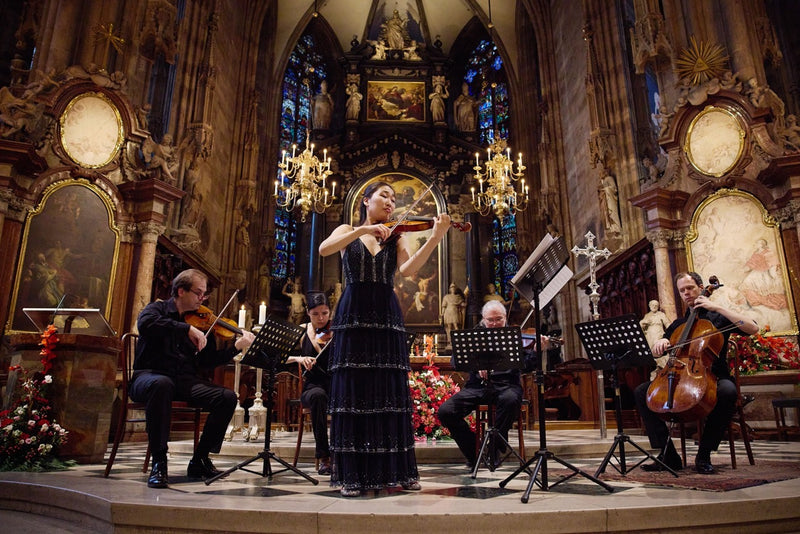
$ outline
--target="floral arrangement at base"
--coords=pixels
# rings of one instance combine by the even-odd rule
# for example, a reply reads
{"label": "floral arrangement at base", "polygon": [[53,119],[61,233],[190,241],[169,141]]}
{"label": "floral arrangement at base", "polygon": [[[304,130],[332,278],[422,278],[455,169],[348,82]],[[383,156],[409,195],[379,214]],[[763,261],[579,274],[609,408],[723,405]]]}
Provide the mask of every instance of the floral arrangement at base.
{"label": "floral arrangement at base", "polygon": [[[423,367],[423,370],[409,372],[409,384],[413,406],[412,420],[416,436],[437,439],[449,436],[449,431],[440,423],[437,413],[443,402],[461,389],[449,375],[442,375],[436,365],[432,363],[429,357],[429,364]],[[475,422],[470,421],[473,427]]]}
{"label": "floral arrangement at base", "polygon": [[730,337],[728,360],[731,371],[734,371],[734,361],[738,362],[739,373],[745,375],[753,374],[760,371],[800,369],[800,353],[796,344],[784,337],[776,336],[766,336],[770,326],[767,326],[752,336],[742,336],[734,334]]}
{"label": "floral arrangement at base", "polygon": [[53,350],[58,342],[55,326],[51,325],[42,334],[41,349],[40,353],[43,370],[32,374],[21,366],[13,366],[8,369],[12,372],[17,371],[21,373],[22,391],[9,410],[0,412],[0,448],[3,452],[0,462],[0,470],[9,471],[35,471],[67,469],[76,462],[59,460],[56,455],[59,446],[65,441],[67,433],[51,416],[52,409],[46,395],[52,383],[52,377],[49,373],[56,355]]}

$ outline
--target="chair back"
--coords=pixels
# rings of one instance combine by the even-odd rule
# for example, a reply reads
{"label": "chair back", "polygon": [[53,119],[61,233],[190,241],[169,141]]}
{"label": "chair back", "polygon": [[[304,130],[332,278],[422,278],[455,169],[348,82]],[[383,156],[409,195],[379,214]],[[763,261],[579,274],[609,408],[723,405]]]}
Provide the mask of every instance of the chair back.
{"label": "chair back", "polygon": [[118,364],[122,375],[121,387],[124,401],[129,403],[128,390],[131,377],[133,373],[133,367],[136,351],[136,347],[139,335],[135,333],[129,332],[123,335],[121,339],[123,347],[119,356],[119,360]]}

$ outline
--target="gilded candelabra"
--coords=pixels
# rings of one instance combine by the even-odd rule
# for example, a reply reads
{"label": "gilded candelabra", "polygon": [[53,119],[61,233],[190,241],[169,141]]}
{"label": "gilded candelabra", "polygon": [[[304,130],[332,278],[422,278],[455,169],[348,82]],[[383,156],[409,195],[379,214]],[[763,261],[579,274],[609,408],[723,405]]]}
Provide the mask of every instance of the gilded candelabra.
{"label": "gilded candelabra", "polygon": [[[481,165],[479,154],[476,152],[476,164],[474,168],[479,185],[478,191],[471,187],[473,207],[482,215],[487,215],[492,212],[500,219],[526,209],[528,204],[528,187],[525,183],[523,171],[527,168],[523,165],[522,153],[519,154],[515,172],[514,163],[511,159],[511,150],[504,139],[496,139],[487,149],[487,160],[484,164],[485,170]],[[518,191],[514,186],[519,183]]]}
{"label": "gilded candelabra", "polygon": [[275,180],[274,196],[279,207],[292,211],[296,207],[300,209],[302,222],[305,222],[307,214],[313,210],[318,213],[323,213],[335,200],[336,181],[332,181],[329,189],[326,180],[333,173],[330,171],[331,159],[325,148],[321,161],[314,153],[315,145],[309,142],[310,132],[306,132],[306,148],[300,153],[296,154],[297,146],[292,144],[291,157],[285,149],[278,167],[281,171],[280,180]]}

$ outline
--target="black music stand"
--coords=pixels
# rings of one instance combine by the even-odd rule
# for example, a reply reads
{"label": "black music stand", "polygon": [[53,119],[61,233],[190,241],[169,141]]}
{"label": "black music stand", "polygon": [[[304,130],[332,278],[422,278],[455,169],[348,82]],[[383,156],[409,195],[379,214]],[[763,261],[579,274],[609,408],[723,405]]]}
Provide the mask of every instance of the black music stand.
{"label": "black music stand", "polygon": [[[316,485],[320,482],[278,457],[270,449],[273,399],[276,371],[278,365],[285,361],[288,354],[297,344],[304,332],[303,328],[270,315],[261,327],[249,349],[242,358],[241,363],[266,370],[268,374],[268,383],[266,393],[266,413],[267,427],[265,431],[265,437],[264,450],[255,456],[244,461],[219,474],[205,480],[206,486],[236,470],[239,469],[270,478],[275,474],[290,470]],[[261,473],[244,468],[249,464],[260,459],[264,460],[263,468]],[[286,468],[278,471],[272,471],[270,459],[274,460]]]}
{"label": "black music stand", "polygon": [[454,363],[456,370],[471,371],[488,370],[489,374],[486,380],[486,386],[489,393],[488,410],[488,423],[471,477],[475,479],[482,460],[492,473],[497,467],[494,462],[498,443],[502,442],[518,459],[521,465],[526,461],[513,448],[494,425],[493,406],[494,408],[493,387],[491,379],[491,372],[519,369],[524,367],[523,349],[520,329],[515,327],[504,327],[451,331]]}
{"label": "black music stand", "polygon": [[40,332],[44,331],[48,325],[53,324],[63,334],[69,333],[113,337],[116,333],[98,308],[60,308],[23,308],[23,311]]}
{"label": "black music stand", "polygon": [[[549,302],[571,278],[572,272],[565,266],[570,256],[562,237],[553,238],[548,234],[539,244],[520,270],[512,280],[512,285],[532,303],[537,333],[541,332],[540,315],[540,306]],[[527,503],[534,484],[538,485],[544,492],[549,490],[547,474],[547,460],[551,459],[566,467],[572,472],[555,482],[552,487],[568,480],[576,475],[580,475],[603,487],[611,493],[614,489],[602,481],[583,471],[547,450],[545,417],[544,378],[548,358],[541,357],[542,365],[536,371],[540,448],[528,461],[499,484],[501,488],[524,471],[529,472],[530,466],[535,463],[528,485],[521,498],[522,503]],[[537,354],[542,355],[541,336],[537,336],[536,343]],[[536,478],[541,474],[541,480]]]}
{"label": "black music stand", "polygon": [[[625,434],[623,429],[621,401],[619,386],[618,370],[635,367],[645,367],[649,369],[655,366],[653,356],[638,320],[633,314],[576,324],[575,327],[594,370],[610,371],[610,383],[614,390],[614,400],[617,432],[612,445],[595,473],[595,478],[603,473],[613,457],[618,465],[610,464],[623,476],[649,459],[653,460],[677,477],[677,473],[662,461],[643,448]],[[628,469],[626,464],[625,443],[628,443],[646,456]],[[619,457],[613,454],[619,446]]]}

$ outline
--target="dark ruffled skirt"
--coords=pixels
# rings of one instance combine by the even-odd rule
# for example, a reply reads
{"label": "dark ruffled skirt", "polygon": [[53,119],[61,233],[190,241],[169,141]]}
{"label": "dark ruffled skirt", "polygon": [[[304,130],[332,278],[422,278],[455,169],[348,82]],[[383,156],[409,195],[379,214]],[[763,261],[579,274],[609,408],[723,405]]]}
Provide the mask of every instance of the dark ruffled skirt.
{"label": "dark ruffled skirt", "polygon": [[415,458],[411,403],[408,382],[409,363],[406,333],[399,304],[391,286],[383,283],[357,282],[348,285],[338,303],[332,328],[334,332],[329,367],[331,378],[330,410],[331,418],[332,485],[365,490],[415,482],[419,478]]}

